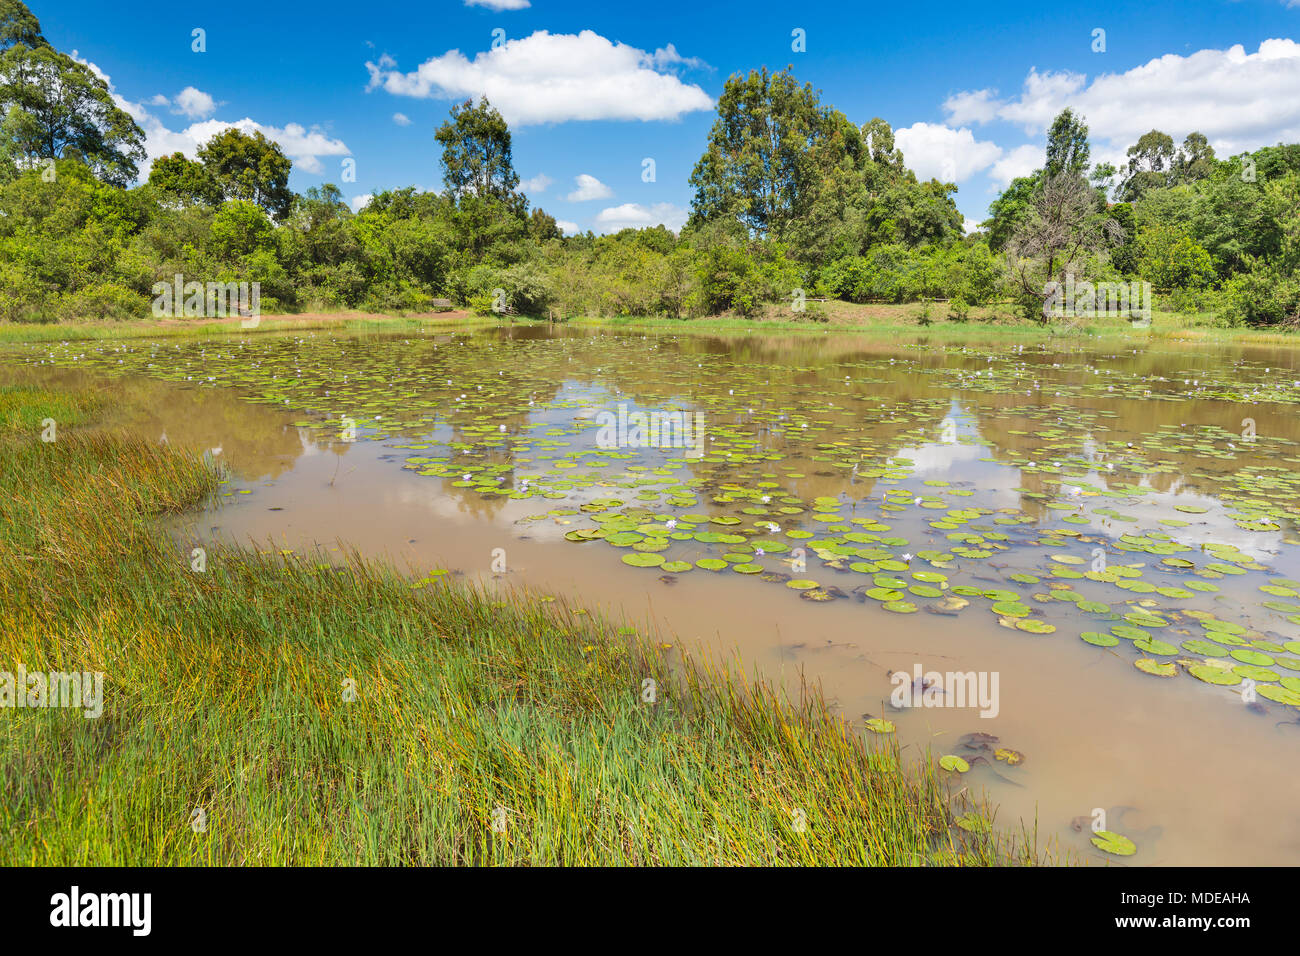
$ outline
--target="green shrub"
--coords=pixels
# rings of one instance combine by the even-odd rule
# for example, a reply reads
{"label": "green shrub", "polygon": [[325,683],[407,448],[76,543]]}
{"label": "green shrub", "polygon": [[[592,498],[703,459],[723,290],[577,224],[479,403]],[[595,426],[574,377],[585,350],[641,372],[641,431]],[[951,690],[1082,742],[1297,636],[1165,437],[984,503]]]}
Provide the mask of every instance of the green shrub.
{"label": "green shrub", "polygon": [[1257,260],[1251,260],[1252,270],[1234,277],[1224,284],[1223,305],[1219,313],[1220,324],[1228,326],[1260,326],[1280,324],[1300,325],[1300,278],[1285,274],[1276,268],[1264,265]]}
{"label": "green shrub", "polygon": [[408,280],[404,280],[397,283],[386,283],[374,289],[366,300],[366,307],[375,311],[400,313],[428,311],[432,306],[434,297],[418,285]]}
{"label": "green shrub", "polygon": [[531,316],[545,316],[555,299],[554,290],[550,279],[540,265],[534,262],[521,262],[508,268],[502,275],[502,288],[506,291],[508,304],[521,314]]}
{"label": "green shrub", "polygon": [[59,310],[62,318],[73,320],[136,320],[150,317],[150,299],[118,283],[106,282],[61,297]]}
{"label": "green shrub", "polygon": [[1138,271],[1142,280],[1150,282],[1156,291],[1167,292],[1177,288],[1196,290],[1209,286],[1217,278],[1210,254],[1181,228],[1168,226],[1144,227],[1139,234],[1138,242],[1139,252]]}
{"label": "green shrub", "polygon": [[490,291],[483,293],[477,293],[470,295],[467,301],[468,308],[475,314],[481,316],[486,316],[495,314],[494,305],[496,298]]}
{"label": "green shrub", "polygon": [[763,297],[765,282],[753,259],[745,248],[733,246],[717,246],[708,250],[698,262],[696,268],[699,303],[705,313],[714,314],[730,311],[746,317],[756,314]]}

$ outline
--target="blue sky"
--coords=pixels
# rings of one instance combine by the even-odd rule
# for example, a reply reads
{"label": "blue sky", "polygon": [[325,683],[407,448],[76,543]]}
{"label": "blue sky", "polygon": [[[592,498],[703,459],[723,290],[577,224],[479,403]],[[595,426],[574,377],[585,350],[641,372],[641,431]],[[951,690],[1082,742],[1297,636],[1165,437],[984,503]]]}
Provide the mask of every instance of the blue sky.
{"label": "blue sky", "polygon": [[[857,124],[880,115],[893,126],[909,167],[959,184],[957,203],[968,220],[981,220],[1001,184],[1041,164],[1045,128],[1061,107],[1074,106],[1092,125],[1094,158],[1117,160],[1141,132],[1157,127],[1179,139],[1198,128],[1223,155],[1277,141],[1300,142],[1300,0],[1198,0],[1072,4],[673,2],[580,3],[545,0],[451,0],[417,3],[318,0],[312,3],[222,2],[104,4],[86,0],[29,3],[52,44],[95,65],[146,131],[150,155],[192,150],[227,124],[262,128],[295,159],[294,189],[333,181],[358,204],[376,190],[412,185],[431,190],[441,187],[435,131],[454,101],[485,91],[512,123],[515,164],[531,200],[573,228],[609,231],[627,225],[682,223],[691,199],[688,177],[706,142],[716,98],[730,73],[788,66]],[[204,30],[205,52],[192,51],[194,28]],[[792,50],[794,30],[805,31],[806,51]],[[646,158],[654,159],[654,182],[642,180]],[[346,181],[344,160],[354,163],[355,181]]]}

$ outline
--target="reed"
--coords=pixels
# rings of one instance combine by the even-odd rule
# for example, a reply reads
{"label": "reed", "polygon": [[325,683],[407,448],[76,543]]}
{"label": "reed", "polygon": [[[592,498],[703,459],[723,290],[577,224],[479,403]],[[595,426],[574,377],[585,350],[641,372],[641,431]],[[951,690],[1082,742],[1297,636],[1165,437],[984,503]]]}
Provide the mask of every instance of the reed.
{"label": "reed", "polygon": [[976,865],[1036,862],[1041,858],[1030,834],[971,835],[952,825],[957,806],[928,758],[906,763],[896,746],[870,746],[827,707],[816,688],[778,689],[719,662],[691,658],[567,604],[523,591],[494,597],[445,577],[415,583],[392,568],[348,555],[340,564],[239,549],[213,551],[197,573],[187,552],[155,527],[155,516],[196,506],[216,490],[221,477],[211,464],[182,451],[86,426],[63,428],[54,442],[41,442],[34,424],[47,417],[93,416],[94,396],[0,389],[0,670],[104,672],[104,706],[97,720],[70,709],[0,709],[0,863],[52,865],[250,865],[429,864],[697,865],[704,864]]}

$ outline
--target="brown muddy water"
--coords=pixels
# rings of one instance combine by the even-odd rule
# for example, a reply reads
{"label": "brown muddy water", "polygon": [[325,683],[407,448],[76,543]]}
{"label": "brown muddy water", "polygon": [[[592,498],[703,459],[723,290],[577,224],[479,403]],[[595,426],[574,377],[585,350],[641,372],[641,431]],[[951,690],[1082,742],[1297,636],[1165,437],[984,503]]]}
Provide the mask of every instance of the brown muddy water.
{"label": "brown muddy water", "polygon": [[[865,734],[876,717],[914,754],[960,755],[971,767],[952,781],[998,806],[997,825],[1037,827],[1038,841],[1090,862],[1147,865],[1300,863],[1300,352],[1235,346],[958,345],[837,335],[655,336],[513,328],[463,334],[354,335],[335,333],[31,346],[9,350],[0,377],[102,383],[112,396],[116,422],[156,440],[203,450],[232,469],[222,499],[173,526],[181,549],[232,542],[335,559],[348,549],[396,562],[418,586],[435,587],[449,575],[563,597],[798,689],[808,680]],[[1104,828],[1134,840],[1134,856],[1108,856],[1088,841],[1104,813]]]}

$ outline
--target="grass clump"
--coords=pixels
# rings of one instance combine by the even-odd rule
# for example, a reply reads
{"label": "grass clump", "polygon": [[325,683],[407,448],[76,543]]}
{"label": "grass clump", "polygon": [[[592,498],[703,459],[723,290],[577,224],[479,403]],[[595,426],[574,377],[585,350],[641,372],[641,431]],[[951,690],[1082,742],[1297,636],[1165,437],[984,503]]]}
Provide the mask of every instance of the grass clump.
{"label": "grass clump", "polygon": [[520,591],[497,599],[441,575],[416,587],[395,569],[351,556],[342,566],[236,549],[208,553],[204,570],[152,523],[157,514],[191,508],[217,489],[222,476],[188,453],[88,427],[61,429],[56,442],[40,442],[34,422],[92,414],[94,397],[10,389],[0,395],[0,670],[104,672],[104,712],[95,720],[68,708],[0,710],[0,862],[7,865],[646,864],[992,864],[1035,860],[1024,839],[956,829],[947,791],[930,761],[904,767],[897,747],[872,750],[806,688],[793,704],[775,687],[737,679],[728,669],[677,657],[646,638],[625,636],[578,608]]}

